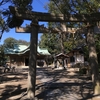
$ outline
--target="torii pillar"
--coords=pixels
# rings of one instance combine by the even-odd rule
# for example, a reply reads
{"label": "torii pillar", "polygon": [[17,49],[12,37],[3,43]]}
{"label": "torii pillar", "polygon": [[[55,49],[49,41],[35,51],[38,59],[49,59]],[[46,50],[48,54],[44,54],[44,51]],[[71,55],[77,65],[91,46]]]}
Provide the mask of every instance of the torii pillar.
{"label": "torii pillar", "polygon": [[32,21],[31,26],[30,43],[30,50],[29,61],[29,65],[28,80],[28,84],[27,93],[28,99],[33,100],[33,99],[35,96],[35,91],[36,77],[36,67],[37,53],[37,47],[38,33],[38,26],[37,26],[32,23],[34,23],[38,25],[38,21],[35,20],[35,22]]}

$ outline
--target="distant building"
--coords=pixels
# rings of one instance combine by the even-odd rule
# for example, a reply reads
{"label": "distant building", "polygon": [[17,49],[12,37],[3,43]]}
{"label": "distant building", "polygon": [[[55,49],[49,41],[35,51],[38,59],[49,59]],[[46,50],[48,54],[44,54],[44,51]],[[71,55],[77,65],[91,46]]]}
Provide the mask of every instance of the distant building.
{"label": "distant building", "polygon": [[[5,50],[5,55],[7,55],[8,56],[10,61],[9,60],[10,64],[16,63],[17,66],[28,66],[29,64],[29,58],[30,46],[22,45],[15,45],[13,49],[9,48]],[[44,64],[45,62],[45,57],[50,55],[50,54],[47,49],[43,49],[39,48],[39,45],[37,48],[37,62],[41,62],[41,60]]]}
{"label": "distant building", "polygon": [[84,53],[81,48],[81,47],[77,48],[76,48],[71,51],[68,53],[66,54],[70,57],[68,58],[67,59],[67,66],[70,67],[78,63],[84,63]]}
{"label": "distant building", "polygon": [[[62,64],[56,66],[60,67],[61,66],[67,67],[71,67],[78,63],[84,63],[84,54],[81,48],[76,48],[72,50],[68,53],[66,54],[61,53],[57,55],[55,55],[55,57],[57,60],[58,58],[61,63]],[[64,59],[64,63],[63,61]]]}

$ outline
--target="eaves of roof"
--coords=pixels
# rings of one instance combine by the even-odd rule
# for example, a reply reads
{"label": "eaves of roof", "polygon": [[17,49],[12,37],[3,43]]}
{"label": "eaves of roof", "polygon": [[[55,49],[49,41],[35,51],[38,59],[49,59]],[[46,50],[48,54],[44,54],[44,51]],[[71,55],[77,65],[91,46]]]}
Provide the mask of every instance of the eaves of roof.
{"label": "eaves of roof", "polygon": [[[28,46],[20,45],[19,47],[19,45],[13,49],[7,49],[5,50],[5,54],[14,54],[18,55],[23,54],[30,50],[30,46]],[[38,46],[37,51],[40,55],[50,55],[50,54],[47,49],[40,49]]]}

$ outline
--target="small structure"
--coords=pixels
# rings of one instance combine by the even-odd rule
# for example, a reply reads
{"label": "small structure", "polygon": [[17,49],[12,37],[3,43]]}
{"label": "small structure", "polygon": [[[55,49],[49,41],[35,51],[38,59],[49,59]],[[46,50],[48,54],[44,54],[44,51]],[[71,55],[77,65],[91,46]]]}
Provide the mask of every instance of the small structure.
{"label": "small structure", "polygon": [[68,59],[67,57],[67,61],[68,67],[70,67],[78,63],[84,63],[84,53],[81,48],[81,47],[77,48],[76,48],[71,51],[68,53],[66,54],[70,57]]}
{"label": "small structure", "polygon": [[[84,54],[81,48],[82,47],[80,47],[73,49],[73,50],[66,54],[62,53],[59,54],[55,56],[56,62],[59,60],[61,62],[61,66],[66,67],[64,68],[69,67],[71,67],[78,63],[84,63]],[[57,66],[55,62],[55,64],[57,67],[58,65],[57,63]]]}
{"label": "small structure", "polygon": [[[14,48],[9,48],[5,50],[5,54],[9,57],[10,61],[10,64],[16,63],[17,66],[28,66],[29,64],[29,60],[30,46],[22,45],[15,45]],[[47,49],[40,49],[38,46],[37,49],[37,63],[38,61],[37,65],[40,61],[41,62],[45,64],[46,64],[45,61],[45,57],[50,55],[50,54]]]}
{"label": "small structure", "polygon": [[[61,53],[55,56],[56,59],[61,61],[62,65],[61,63],[62,67],[66,68],[67,66],[67,58],[69,58],[69,56],[63,53]],[[59,65],[59,67],[60,67],[60,66]]]}

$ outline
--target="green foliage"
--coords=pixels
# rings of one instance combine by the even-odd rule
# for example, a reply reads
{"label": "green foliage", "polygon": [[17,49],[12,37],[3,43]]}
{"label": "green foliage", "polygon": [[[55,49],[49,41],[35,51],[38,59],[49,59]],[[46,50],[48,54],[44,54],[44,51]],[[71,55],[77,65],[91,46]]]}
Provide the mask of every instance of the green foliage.
{"label": "green foliage", "polygon": [[11,37],[6,39],[5,38],[3,46],[6,48],[14,48],[14,45],[19,44],[25,45],[29,45],[29,42],[28,42],[24,40],[17,40],[14,38]]}
{"label": "green foliage", "polygon": [[0,65],[3,65],[5,63],[6,59],[4,52],[4,46],[2,45],[0,45]]}
{"label": "green foliage", "polygon": [[[45,35],[44,33],[41,37],[41,40],[39,44],[40,47],[43,48],[47,48],[50,53],[52,54],[56,53],[60,51],[59,49],[60,49],[58,45],[59,45],[59,42],[57,38],[57,34],[50,33],[50,34],[45,33]],[[57,45],[57,43],[58,43],[58,44]]]}
{"label": "green foliage", "polygon": [[17,44],[28,45],[26,46],[30,45],[30,42],[28,42],[24,40],[20,40],[22,39],[18,40],[17,39]]}
{"label": "green foliage", "polygon": [[53,5],[57,6],[55,7],[58,8],[59,11],[64,14],[71,14],[69,13],[74,14],[72,13],[76,14],[75,13],[87,14],[85,13],[89,14],[94,12],[98,12],[100,9],[100,0],[52,0],[50,4],[49,5],[51,9],[52,7],[51,11],[52,9],[53,11]]}
{"label": "green foliage", "polygon": [[[50,44],[46,45],[48,40],[44,41],[46,40],[43,38],[48,38],[48,37],[44,37],[47,35],[43,35],[43,37],[40,42],[41,42],[41,45],[44,45],[46,48],[48,45],[48,49],[51,50],[48,52],[57,53],[64,52],[66,53],[73,49],[77,44],[78,46],[77,42],[78,44],[77,40],[74,39],[77,38],[72,36],[74,35],[70,34],[67,34],[69,33],[65,34],[61,33],[62,34],[59,33],[55,34],[55,37],[54,34],[51,34],[51,37],[49,34],[49,42],[48,43]],[[54,1],[50,1],[50,3],[48,5],[48,12],[52,13],[59,14],[61,13],[65,15],[67,14],[67,15],[71,13],[72,9],[71,8],[73,7],[69,7],[72,5],[70,0],[66,0],[68,1],[64,0],[63,1],[61,0],[52,0]],[[63,28],[62,24],[64,24],[66,28],[69,27],[79,27],[80,24],[79,23],[75,23],[69,22],[71,23],[67,22],[65,23],[53,22],[49,22],[48,25],[48,27],[55,28],[57,28],[63,32]],[[56,39],[53,38],[56,37]],[[79,38],[78,39],[79,41]]]}
{"label": "green foliage", "polygon": [[9,30],[9,29],[6,23],[3,18],[1,13],[3,12],[0,12],[0,40],[4,31],[8,32]]}
{"label": "green foliage", "polygon": [[32,10],[32,5],[31,5],[33,0],[14,0],[10,1],[13,2],[11,3],[15,5],[13,6],[17,6],[17,7],[22,9],[23,11],[28,10]]}
{"label": "green foliage", "polygon": [[87,72],[87,68],[81,68],[79,71],[80,74],[86,74]]}
{"label": "green foliage", "polygon": [[[9,30],[9,26],[8,28],[9,22],[11,25],[10,21],[11,22],[13,17],[9,10],[9,8],[8,8],[10,5],[18,7],[22,9],[22,11],[31,10],[32,10],[32,5],[31,5],[33,0],[2,0],[0,3],[0,40],[5,30],[7,33]],[[20,26],[23,22],[23,20],[19,20],[17,19],[16,21],[16,17],[15,20],[13,19],[14,20],[13,23],[14,25],[11,26],[10,24],[10,28],[12,28],[12,26],[15,27],[15,26]],[[17,21],[17,25],[16,24]]]}
{"label": "green foliage", "polygon": [[[18,10],[22,13],[28,10],[32,10],[32,5],[31,5],[33,0],[12,0],[12,4],[14,4],[14,6],[19,8],[21,10]],[[25,19],[18,19],[18,18],[14,16],[10,16],[9,18],[8,16],[8,24],[9,28],[19,27],[23,24],[24,20]]]}
{"label": "green foliage", "polygon": [[66,41],[68,42],[64,42],[64,46],[66,51],[66,53],[70,51],[71,49],[72,51],[73,46],[73,42],[71,41]]}
{"label": "green foliage", "polygon": [[89,61],[89,52],[87,44],[86,46],[85,46],[82,48],[84,52],[84,57],[85,59],[83,60],[88,61]]}
{"label": "green foliage", "polygon": [[[50,4],[49,2],[47,6],[48,12],[58,14],[63,14],[69,16],[69,14],[89,14],[97,12],[100,10],[100,0],[84,0],[86,1],[78,0],[52,0],[52,1],[50,0]],[[64,48],[64,52],[67,52],[74,48],[79,46],[83,46],[86,45],[86,36],[80,33],[77,33],[73,36],[69,34],[65,35],[57,33],[55,37],[60,37],[55,39],[57,40],[55,42],[54,35],[52,34],[50,34],[54,37],[49,37],[54,39],[49,39],[49,45],[47,42],[48,40],[46,40],[47,36],[46,38],[44,34],[43,37],[42,39],[41,37],[41,45],[43,45],[43,47],[49,47],[47,48],[51,51],[54,51],[54,53],[57,53],[62,51],[60,50]],[[84,27],[85,25],[85,23],[81,22],[66,22],[65,25],[67,27],[74,28],[72,27],[77,28]],[[58,28],[59,30],[63,31],[61,25],[61,23],[56,22],[52,22],[51,24],[51,21],[48,25],[48,27],[54,28]],[[84,47],[85,57],[86,58],[88,58],[88,51],[87,47]],[[62,40],[62,44],[61,42]],[[61,49],[58,49],[59,48]]]}
{"label": "green foliage", "polygon": [[4,47],[7,48],[14,48],[14,46],[17,42],[17,40],[11,37],[4,40]]}

